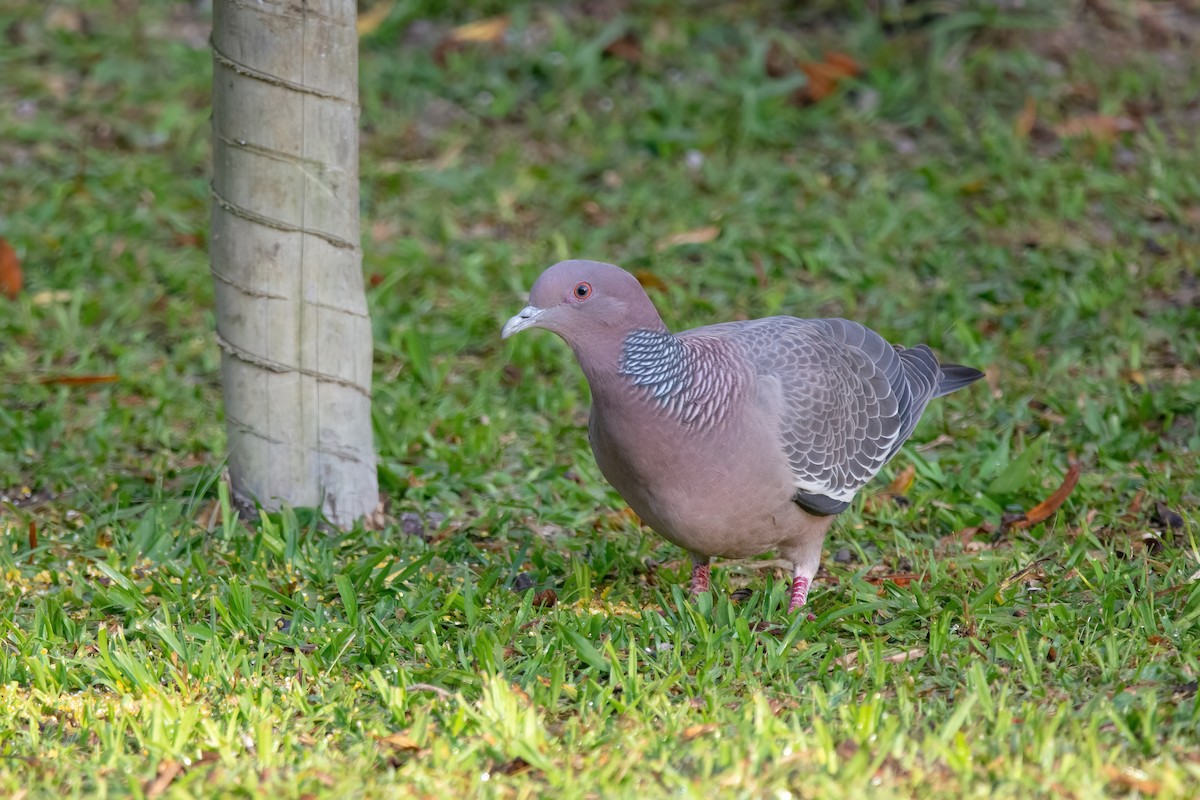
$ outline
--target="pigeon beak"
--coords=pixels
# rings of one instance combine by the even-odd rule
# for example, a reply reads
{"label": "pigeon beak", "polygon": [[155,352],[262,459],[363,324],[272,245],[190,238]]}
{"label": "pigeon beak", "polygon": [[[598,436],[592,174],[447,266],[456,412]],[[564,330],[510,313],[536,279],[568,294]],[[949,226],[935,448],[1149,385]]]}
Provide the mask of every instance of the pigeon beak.
{"label": "pigeon beak", "polygon": [[539,317],[544,313],[544,309],[529,305],[524,308],[517,314],[508,320],[503,327],[501,333],[502,340],[514,334],[525,329],[535,326]]}

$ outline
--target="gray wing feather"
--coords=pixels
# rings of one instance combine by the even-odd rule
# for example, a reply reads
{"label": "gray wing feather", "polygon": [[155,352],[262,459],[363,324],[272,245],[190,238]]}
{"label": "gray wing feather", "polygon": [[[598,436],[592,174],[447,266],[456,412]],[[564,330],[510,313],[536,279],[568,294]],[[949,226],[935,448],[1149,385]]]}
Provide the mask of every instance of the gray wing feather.
{"label": "gray wing feather", "polygon": [[796,502],[814,513],[829,514],[843,510],[856,493],[892,458],[914,429],[924,409],[938,387],[940,368],[932,352],[924,344],[910,349],[890,346],[881,336],[859,324],[841,319],[802,320],[790,317],[773,317],[752,321],[711,326],[704,331],[729,337],[760,375],[770,375],[781,383],[780,438],[797,486]]}

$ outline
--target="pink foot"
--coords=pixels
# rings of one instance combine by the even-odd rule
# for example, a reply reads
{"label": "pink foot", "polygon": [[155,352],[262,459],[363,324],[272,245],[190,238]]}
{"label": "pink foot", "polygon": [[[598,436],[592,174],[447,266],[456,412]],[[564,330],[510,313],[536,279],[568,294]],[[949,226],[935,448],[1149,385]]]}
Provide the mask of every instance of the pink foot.
{"label": "pink foot", "polygon": [[708,563],[695,563],[692,571],[690,588],[691,594],[696,595],[709,591],[710,585],[710,568]]}
{"label": "pink foot", "polygon": [[790,601],[788,612],[791,613],[795,611],[805,604],[810,586],[810,582],[808,578],[801,576],[796,576],[792,581]]}

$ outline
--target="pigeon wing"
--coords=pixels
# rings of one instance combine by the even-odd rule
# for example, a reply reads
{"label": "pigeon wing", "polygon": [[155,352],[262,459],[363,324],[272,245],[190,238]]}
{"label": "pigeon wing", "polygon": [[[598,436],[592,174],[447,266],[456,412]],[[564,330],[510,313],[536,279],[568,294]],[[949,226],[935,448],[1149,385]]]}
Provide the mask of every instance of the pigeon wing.
{"label": "pigeon wing", "polygon": [[936,358],[924,344],[910,349],[896,347],[860,324],[840,319],[805,320],[789,317],[775,317],[711,327],[733,339],[758,374],[778,380],[781,391],[779,437],[795,480],[797,504],[816,514],[833,514],[845,509],[859,489],[874,477],[910,435],[937,386],[940,373]]}

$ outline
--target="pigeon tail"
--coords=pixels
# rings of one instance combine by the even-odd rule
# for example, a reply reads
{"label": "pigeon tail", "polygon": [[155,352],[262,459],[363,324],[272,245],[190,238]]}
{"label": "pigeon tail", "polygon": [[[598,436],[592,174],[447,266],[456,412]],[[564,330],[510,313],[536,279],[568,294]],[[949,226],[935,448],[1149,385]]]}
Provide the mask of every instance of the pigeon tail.
{"label": "pigeon tail", "polygon": [[955,364],[940,364],[941,375],[933,397],[941,397],[971,384],[984,377],[984,373],[974,368]]}

